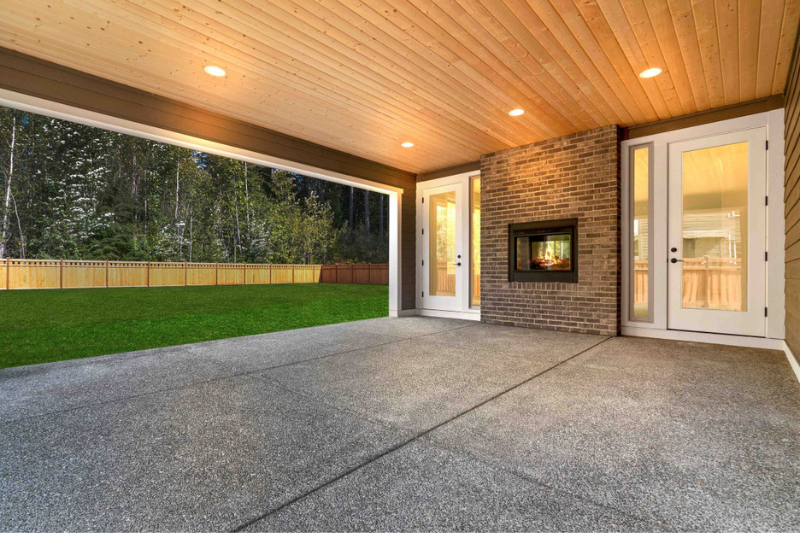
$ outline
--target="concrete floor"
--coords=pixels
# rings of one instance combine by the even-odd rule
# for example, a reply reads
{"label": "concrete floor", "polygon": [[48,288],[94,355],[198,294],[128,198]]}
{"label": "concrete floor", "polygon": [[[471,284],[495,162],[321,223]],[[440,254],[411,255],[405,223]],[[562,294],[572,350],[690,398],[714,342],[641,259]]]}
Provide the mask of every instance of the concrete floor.
{"label": "concrete floor", "polygon": [[455,530],[800,530],[800,386],[781,352],[645,339],[600,337],[519,329],[440,319],[414,318],[373,320],[0,371],[0,530]]}

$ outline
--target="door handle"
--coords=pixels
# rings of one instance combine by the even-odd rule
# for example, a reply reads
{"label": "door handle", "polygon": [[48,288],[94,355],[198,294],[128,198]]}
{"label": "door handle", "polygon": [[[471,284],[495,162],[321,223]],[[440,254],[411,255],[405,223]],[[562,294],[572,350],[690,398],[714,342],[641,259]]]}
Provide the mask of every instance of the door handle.
{"label": "door handle", "polygon": [[672,263],[682,262],[683,261],[675,258],[673,258],[669,261]]}

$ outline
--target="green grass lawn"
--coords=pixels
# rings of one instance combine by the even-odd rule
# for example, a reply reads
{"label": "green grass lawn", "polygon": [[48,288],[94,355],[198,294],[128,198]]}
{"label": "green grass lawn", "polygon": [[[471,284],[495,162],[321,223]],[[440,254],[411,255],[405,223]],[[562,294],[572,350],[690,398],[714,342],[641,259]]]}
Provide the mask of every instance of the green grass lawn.
{"label": "green grass lawn", "polygon": [[388,312],[388,286],[318,284],[297,284],[293,285],[258,285],[242,286],[47,290],[0,292],[0,368],[56,361],[241,336],[386,316]]}

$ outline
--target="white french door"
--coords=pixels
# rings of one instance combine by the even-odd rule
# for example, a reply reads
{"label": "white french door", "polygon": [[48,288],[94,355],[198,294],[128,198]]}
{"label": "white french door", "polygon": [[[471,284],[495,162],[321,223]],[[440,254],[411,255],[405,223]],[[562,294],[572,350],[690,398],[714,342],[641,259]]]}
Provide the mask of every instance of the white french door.
{"label": "white french door", "polygon": [[469,276],[469,208],[468,189],[463,181],[446,185],[424,189],[422,195],[423,226],[422,231],[423,248],[422,259],[422,304],[425,309],[448,311],[462,311],[468,308]]}
{"label": "white french door", "polygon": [[668,329],[757,336],[765,336],[766,280],[766,128],[748,130],[669,144],[668,261]]}

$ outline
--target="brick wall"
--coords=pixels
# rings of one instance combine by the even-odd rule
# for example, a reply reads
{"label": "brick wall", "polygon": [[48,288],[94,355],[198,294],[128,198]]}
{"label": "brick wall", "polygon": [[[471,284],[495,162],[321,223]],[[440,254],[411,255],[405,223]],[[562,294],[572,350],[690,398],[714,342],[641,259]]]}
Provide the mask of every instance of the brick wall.
{"label": "brick wall", "polygon": [[[481,314],[483,322],[563,331],[618,335],[620,322],[620,229],[619,130],[615,125],[602,128],[486,155],[481,160],[481,249],[482,265],[481,294]],[[567,218],[578,218],[578,284],[508,282],[508,224]]]}

